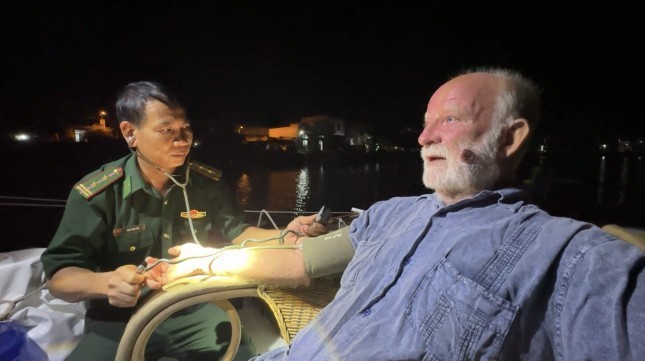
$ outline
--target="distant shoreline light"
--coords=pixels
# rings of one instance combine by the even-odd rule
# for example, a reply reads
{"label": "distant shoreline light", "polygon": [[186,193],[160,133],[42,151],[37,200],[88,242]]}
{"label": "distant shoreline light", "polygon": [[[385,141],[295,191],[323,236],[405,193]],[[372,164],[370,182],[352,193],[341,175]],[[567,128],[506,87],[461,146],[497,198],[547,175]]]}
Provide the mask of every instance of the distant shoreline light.
{"label": "distant shoreline light", "polygon": [[16,141],[23,142],[31,141],[32,137],[30,134],[24,133],[17,133],[15,135],[14,133],[14,138]]}

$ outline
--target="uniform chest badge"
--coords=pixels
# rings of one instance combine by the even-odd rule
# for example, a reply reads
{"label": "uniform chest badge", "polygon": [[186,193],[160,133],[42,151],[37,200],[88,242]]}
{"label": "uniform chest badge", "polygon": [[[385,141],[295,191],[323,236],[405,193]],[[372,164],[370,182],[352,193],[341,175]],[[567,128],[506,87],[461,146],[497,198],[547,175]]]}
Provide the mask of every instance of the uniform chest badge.
{"label": "uniform chest badge", "polygon": [[114,236],[119,237],[121,234],[126,233],[124,234],[132,233],[136,233],[145,231],[147,225],[143,224],[137,224],[139,225],[134,225],[126,227],[120,228],[115,228],[113,231]]}
{"label": "uniform chest badge", "polygon": [[189,218],[189,215],[191,219],[197,219],[205,217],[207,213],[204,211],[199,211],[194,209],[189,212],[181,212],[180,215],[183,218]]}

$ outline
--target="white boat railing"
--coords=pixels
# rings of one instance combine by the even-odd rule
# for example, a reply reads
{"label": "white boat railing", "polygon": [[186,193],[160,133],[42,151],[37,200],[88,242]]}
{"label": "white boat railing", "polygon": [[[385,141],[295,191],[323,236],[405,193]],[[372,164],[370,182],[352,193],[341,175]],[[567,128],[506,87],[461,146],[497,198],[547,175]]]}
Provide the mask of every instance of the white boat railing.
{"label": "white boat railing", "polygon": [[[29,197],[6,196],[0,195],[0,206],[13,207],[53,207],[64,208],[66,204],[66,199],[60,199]],[[271,215],[291,216],[294,218],[300,215],[309,215],[317,213],[317,211],[312,211],[294,210],[290,211],[278,210],[253,210],[245,209],[244,212],[248,215],[258,214],[257,227],[261,227],[264,216],[268,219],[274,229],[279,228]],[[331,212],[331,221],[333,226],[341,227],[347,225],[345,218],[360,214],[362,210],[357,208],[353,208],[348,212]]]}
{"label": "white boat railing", "polygon": [[18,206],[41,207],[65,207],[66,200],[45,198],[20,197],[10,196],[4,196],[0,195],[0,206]]}

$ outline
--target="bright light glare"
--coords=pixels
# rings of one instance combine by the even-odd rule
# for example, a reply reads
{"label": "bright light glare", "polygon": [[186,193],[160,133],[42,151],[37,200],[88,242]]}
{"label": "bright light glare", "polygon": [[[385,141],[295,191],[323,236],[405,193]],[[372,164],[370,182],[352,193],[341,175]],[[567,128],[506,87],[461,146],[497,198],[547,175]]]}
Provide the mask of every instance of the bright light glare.
{"label": "bright light glare", "polygon": [[224,252],[221,257],[217,257],[212,266],[214,269],[209,270],[215,274],[236,274],[247,268],[253,258],[252,251],[241,249],[235,249],[237,250],[225,251]]}
{"label": "bright light glare", "polygon": [[17,141],[29,141],[31,138],[29,134],[21,133],[17,134],[15,134],[14,139]]}

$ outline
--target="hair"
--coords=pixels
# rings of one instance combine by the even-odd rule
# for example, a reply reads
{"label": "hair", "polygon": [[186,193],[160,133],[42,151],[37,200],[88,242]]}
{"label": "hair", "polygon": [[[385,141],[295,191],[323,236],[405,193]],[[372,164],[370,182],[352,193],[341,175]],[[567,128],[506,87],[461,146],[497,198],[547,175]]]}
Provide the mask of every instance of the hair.
{"label": "hair", "polygon": [[119,94],[117,99],[116,108],[116,115],[118,120],[132,122],[138,127],[143,119],[145,114],[146,104],[152,100],[157,100],[172,109],[184,108],[182,106],[173,94],[158,83],[149,81],[141,81],[127,84]]}
{"label": "hair", "polygon": [[493,115],[493,119],[491,132],[499,137],[504,127],[510,125],[513,120],[521,118],[525,119],[528,123],[530,132],[528,137],[521,146],[513,163],[513,167],[516,168],[528,150],[531,138],[534,133],[535,128],[540,121],[541,117],[541,96],[542,90],[533,81],[515,70],[493,67],[483,67],[465,70],[457,76],[473,73],[485,73],[505,80],[505,88],[501,92],[498,97]]}

